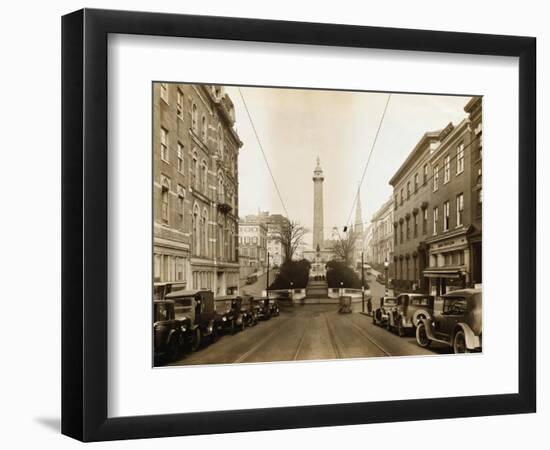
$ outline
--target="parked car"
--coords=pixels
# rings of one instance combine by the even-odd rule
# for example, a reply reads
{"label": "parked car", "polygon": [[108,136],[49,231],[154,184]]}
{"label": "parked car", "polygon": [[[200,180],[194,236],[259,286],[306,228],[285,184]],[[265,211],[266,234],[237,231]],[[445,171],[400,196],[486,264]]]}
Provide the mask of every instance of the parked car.
{"label": "parked car", "polygon": [[175,360],[180,354],[184,347],[185,343],[186,334],[191,325],[189,318],[175,319],[175,305],[173,301],[154,301],[153,310],[154,353],[155,364],[169,362]]}
{"label": "parked car", "polygon": [[396,312],[398,305],[398,299],[395,297],[391,297],[382,297],[380,300],[380,307],[374,310],[373,317],[373,323],[376,325],[385,326],[389,331],[393,325],[394,321],[394,313]]}
{"label": "parked car", "polygon": [[271,316],[279,316],[280,312],[280,311],[277,298],[270,298],[269,301],[269,311]]}
{"label": "parked car", "polygon": [[257,324],[258,320],[254,306],[254,300],[253,296],[247,295],[246,294],[242,296],[241,307],[241,312],[245,326],[254,326]]}
{"label": "parked car", "polygon": [[269,298],[261,298],[257,299],[254,299],[255,308],[257,317],[260,320],[268,320],[271,318],[271,314],[269,304]]}
{"label": "parked car", "polygon": [[433,314],[434,302],[434,297],[430,295],[414,293],[402,293],[397,298],[397,304],[398,304],[396,312],[392,318],[392,322],[391,326],[395,328],[399,336],[404,336],[407,330],[415,329],[418,325],[421,319],[431,319]]}
{"label": "parked car", "polygon": [[347,313],[352,313],[352,306],[351,308],[352,302],[352,297],[350,296],[341,296],[339,299],[339,306],[338,311],[340,314]]}
{"label": "parked car", "polygon": [[166,299],[174,302],[175,318],[179,320],[189,319],[190,325],[185,334],[186,342],[192,351],[196,351],[206,337],[212,341],[216,340],[216,331],[214,325],[215,314],[213,293],[209,290],[176,290],[166,295]]}
{"label": "parked car", "polygon": [[219,296],[215,298],[215,303],[216,317],[215,322],[218,332],[226,332],[233,334],[238,330],[244,329],[243,317],[241,311],[241,297],[236,295],[225,295],[223,296]]}
{"label": "parked car", "polygon": [[246,279],[246,283],[247,285],[256,283],[258,279],[258,275],[256,274],[250,274]]}
{"label": "parked car", "polygon": [[432,341],[446,344],[452,347],[455,353],[467,353],[475,351],[481,351],[482,347],[482,294],[480,289],[461,289],[443,295],[435,299],[432,319],[421,319],[416,330],[416,341],[422,347],[428,347]]}

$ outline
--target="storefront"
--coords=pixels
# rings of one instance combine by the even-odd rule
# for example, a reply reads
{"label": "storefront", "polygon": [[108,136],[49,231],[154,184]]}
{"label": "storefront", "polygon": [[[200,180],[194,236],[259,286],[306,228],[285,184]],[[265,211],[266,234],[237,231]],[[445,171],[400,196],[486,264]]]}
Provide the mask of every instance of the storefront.
{"label": "storefront", "polygon": [[470,282],[470,246],[466,231],[462,229],[457,232],[435,237],[427,241],[428,247],[428,259],[429,266],[423,270],[423,275],[428,279],[428,292],[432,295],[441,295],[456,289],[467,287]]}

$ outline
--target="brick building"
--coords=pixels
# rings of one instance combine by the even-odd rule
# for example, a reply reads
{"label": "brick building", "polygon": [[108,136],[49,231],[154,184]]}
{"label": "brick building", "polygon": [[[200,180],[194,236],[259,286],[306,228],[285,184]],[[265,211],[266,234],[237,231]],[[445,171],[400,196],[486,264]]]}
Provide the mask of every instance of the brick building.
{"label": "brick building", "polygon": [[398,290],[418,290],[439,294],[454,288],[473,285],[481,282],[481,98],[472,98],[465,107],[468,116],[457,125],[449,124],[442,130],[426,133],[390,181],[394,189],[394,284]]}
{"label": "brick building", "polygon": [[234,128],[235,116],[233,104],[221,86],[166,83],[153,83],[153,126],[154,181],[153,186],[154,228],[154,274],[155,296],[161,296],[167,285],[178,285],[189,289],[208,288],[219,294],[231,293],[239,288],[239,267],[237,251],[238,227],[238,152],[242,144]]}

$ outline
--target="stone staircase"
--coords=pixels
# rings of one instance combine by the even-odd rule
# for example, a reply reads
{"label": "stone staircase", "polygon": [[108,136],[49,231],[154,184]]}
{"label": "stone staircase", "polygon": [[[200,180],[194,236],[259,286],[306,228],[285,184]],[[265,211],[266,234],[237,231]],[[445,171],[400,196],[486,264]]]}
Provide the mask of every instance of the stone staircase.
{"label": "stone staircase", "polygon": [[319,281],[309,280],[306,289],[306,298],[328,298],[328,285],[326,281]]}

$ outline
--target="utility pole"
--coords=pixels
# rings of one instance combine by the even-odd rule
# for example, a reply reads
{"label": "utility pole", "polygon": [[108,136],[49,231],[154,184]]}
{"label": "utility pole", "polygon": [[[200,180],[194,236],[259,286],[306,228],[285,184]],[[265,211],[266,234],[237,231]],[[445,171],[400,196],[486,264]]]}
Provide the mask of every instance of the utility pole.
{"label": "utility pole", "polygon": [[364,314],[365,310],[365,298],[364,279],[364,253],[362,250],[361,255],[361,275],[362,295],[362,311]]}
{"label": "utility pole", "polygon": [[269,259],[270,255],[268,251],[267,254],[267,263],[266,282],[266,297],[270,298],[269,297]]}

